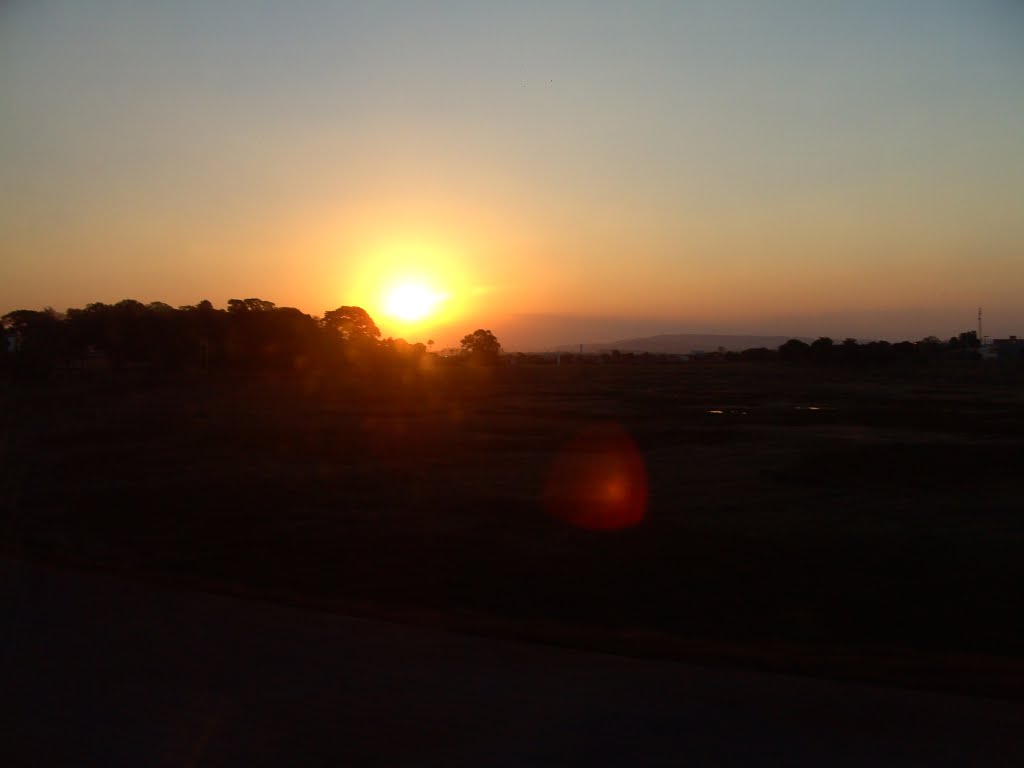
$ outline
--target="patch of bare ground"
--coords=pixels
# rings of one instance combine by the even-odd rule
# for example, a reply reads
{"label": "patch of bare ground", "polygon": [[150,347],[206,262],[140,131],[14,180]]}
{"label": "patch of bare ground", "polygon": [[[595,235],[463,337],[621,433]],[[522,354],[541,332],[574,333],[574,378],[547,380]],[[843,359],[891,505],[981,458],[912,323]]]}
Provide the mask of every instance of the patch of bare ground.
{"label": "patch of bare ground", "polygon": [[[1024,527],[1017,470],[1024,445],[1024,392],[1015,374],[980,364],[869,372],[730,363],[709,364],[509,367],[484,372],[443,367],[430,376],[368,382],[291,377],[216,376],[129,386],[110,383],[2,391],[3,552],[18,557],[57,559],[331,608],[631,653],[652,653],[1010,695],[1021,692]],[[645,462],[647,501],[644,522],[625,530],[585,531],[551,514],[543,496],[556,458],[591,430],[612,425],[630,437]]]}

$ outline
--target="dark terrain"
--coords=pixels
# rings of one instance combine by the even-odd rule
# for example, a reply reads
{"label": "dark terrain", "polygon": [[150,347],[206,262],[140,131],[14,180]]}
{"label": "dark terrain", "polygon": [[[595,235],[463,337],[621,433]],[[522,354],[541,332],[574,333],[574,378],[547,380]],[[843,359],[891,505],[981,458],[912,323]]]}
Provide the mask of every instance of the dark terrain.
{"label": "dark terrain", "polygon": [[1018,702],[696,665],[661,659],[641,659],[428,629],[143,582],[119,576],[0,559],[0,570],[13,600],[3,600],[5,636],[0,644],[4,767],[109,766],[490,766],[780,766],[1019,767],[1024,761],[1024,710]]}
{"label": "dark terrain", "polygon": [[[70,563],[369,615],[623,652],[672,656],[1003,696],[1024,693],[1021,460],[1024,455],[1024,379],[1019,365],[969,362],[870,371],[713,361],[690,364],[461,367],[380,376],[371,383],[344,377],[220,374],[144,380],[135,374],[2,389],[2,548],[5,555]],[[645,463],[650,490],[645,521],[622,531],[583,531],[551,515],[543,502],[550,471],[565,446],[591,429],[619,425],[636,443]]]}

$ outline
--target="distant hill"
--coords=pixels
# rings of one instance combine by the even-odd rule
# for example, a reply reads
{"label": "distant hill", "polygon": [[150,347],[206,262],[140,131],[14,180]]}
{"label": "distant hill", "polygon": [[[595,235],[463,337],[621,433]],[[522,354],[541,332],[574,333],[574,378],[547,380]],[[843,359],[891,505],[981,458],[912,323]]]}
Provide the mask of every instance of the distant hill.
{"label": "distant hill", "polygon": [[[584,353],[598,353],[616,350],[623,352],[643,352],[673,354],[687,354],[695,352],[711,352],[722,348],[728,351],[742,351],[747,349],[760,347],[775,349],[794,337],[809,344],[813,339],[808,337],[786,336],[766,336],[711,334],[670,334],[621,340],[604,343],[588,343],[582,345]],[[581,345],[560,345],[553,351],[578,352]]]}

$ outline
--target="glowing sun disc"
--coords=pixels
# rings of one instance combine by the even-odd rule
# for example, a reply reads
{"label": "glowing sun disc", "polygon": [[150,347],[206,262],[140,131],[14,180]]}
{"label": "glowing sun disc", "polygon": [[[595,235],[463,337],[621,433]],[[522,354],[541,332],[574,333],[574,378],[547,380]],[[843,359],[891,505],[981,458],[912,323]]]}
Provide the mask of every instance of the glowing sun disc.
{"label": "glowing sun disc", "polygon": [[421,320],[433,312],[436,306],[444,297],[433,292],[422,285],[408,283],[399,285],[388,294],[385,304],[385,311],[390,315],[401,320],[409,322]]}

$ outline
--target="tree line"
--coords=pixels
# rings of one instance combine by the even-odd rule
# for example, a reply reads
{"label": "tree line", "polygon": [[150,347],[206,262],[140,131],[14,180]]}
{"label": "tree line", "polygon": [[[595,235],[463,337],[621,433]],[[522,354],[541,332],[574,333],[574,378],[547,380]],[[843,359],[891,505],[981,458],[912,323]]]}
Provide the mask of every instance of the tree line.
{"label": "tree line", "polygon": [[[280,371],[332,368],[370,368],[413,364],[437,357],[431,352],[432,341],[411,343],[401,338],[384,338],[370,315],[359,306],[341,306],[318,317],[259,298],[230,299],[225,309],[216,308],[209,300],[176,308],[162,302],[143,303],[129,298],[113,304],[97,303],[59,313],[52,309],[11,311],[0,318],[4,337],[0,346],[0,372],[34,380],[61,370],[89,369],[174,371],[227,369]],[[975,331],[966,331],[945,341],[931,336],[916,342],[858,341],[850,337],[838,343],[826,336],[809,343],[793,338],[776,349],[756,348],[738,352],[716,351],[702,357],[722,360],[861,367],[978,358],[980,342]],[[494,365],[503,352],[493,332],[479,328],[464,337],[453,361]],[[559,355],[560,364],[678,362],[679,355],[613,352],[596,355]],[[516,354],[509,361],[520,363],[551,363],[549,356]]]}
{"label": "tree line", "polygon": [[981,344],[975,331],[966,331],[945,341],[931,335],[915,342],[907,341],[892,343],[885,341],[873,341],[861,343],[850,337],[837,344],[831,337],[821,337],[810,343],[794,339],[788,341],[779,347],[776,355],[781,361],[795,363],[804,362],[829,365],[868,366],[898,363],[922,363],[956,359],[978,359]]}
{"label": "tree line", "polygon": [[[810,342],[792,338],[777,348],[758,347],[739,351],[730,351],[722,347],[714,351],[687,354],[611,350],[595,353],[580,353],[562,352],[557,355],[557,363],[570,365],[621,364],[677,364],[684,360],[695,360],[764,363],[778,362],[783,364],[861,367],[873,367],[897,364],[921,364],[949,360],[979,360],[981,344],[975,331],[966,331],[944,342],[933,335],[918,341],[889,342],[885,341],[859,342],[851,337],[837,343],[829,337],[822,337]],[[511,356],[513,361],[522,364],[556,364],[556,357],[550,355],[517,353]]]}
{"label": "tree line", "polygon": [[[143,303],[129,298],[113,304],[93,303],[59,313],[52,309],[12,311],[1,317],[4,338],[0,348],[0,367],[16,375],[32,378],[49,375],[56,370],[96,367],[123,370],[132,368],[171,371],[199,369],[299,370],[318,367],[360,367],[416,363],[429,354],[432,341],[411,343],[401,338],[381,338],[381,332],[369,314],[359,306],[342,306],[315,317],[292,307],[280,307],[261,298],[229,299],[226,309],[218,309],[208,300],[176,308],[162,302]],[[491,332],[480,328],[462,339],[459,360],[486,363],[496,362],[501,346]]]}

